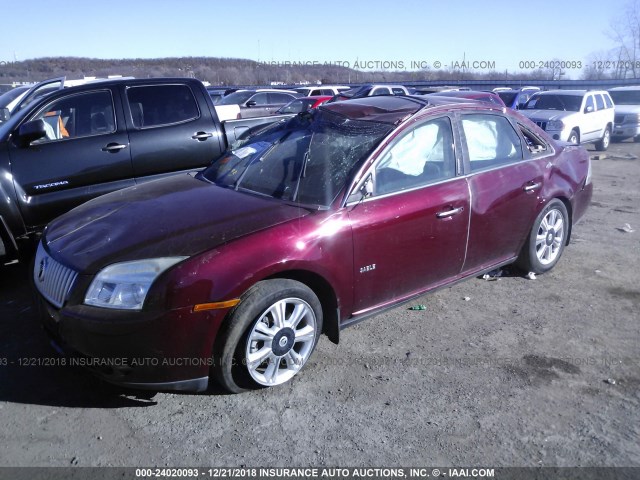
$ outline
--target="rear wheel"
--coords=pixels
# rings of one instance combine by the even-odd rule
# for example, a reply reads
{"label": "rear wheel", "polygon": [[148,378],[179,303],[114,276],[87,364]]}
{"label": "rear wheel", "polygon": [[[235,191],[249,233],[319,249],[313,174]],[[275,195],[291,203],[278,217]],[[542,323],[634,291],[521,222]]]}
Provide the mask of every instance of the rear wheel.
{"label": "rear wheel", "polygon": [[527,240],[517,261],[517,265],[525,271],[537,273],[544,273],[552,269],[558,261],[565,247],[569,224],[569,217],[565,205],[559,199],[554,199],[543,209],[536,219]]}
{"label": "rear wheel", "polygon": [[214,351],[215,358],[213,372],[216,379],[222,386],[235,394],[250,389],[281,385],[294,377],[309,359],[316,345],[322,330],[322,310],[319,300],[312,290],[302,283],[286,279],[274,279],[258,283],[245,294],[238,305],[230,314],[226,328],[220,335]]}
{"label": "rear wheel", "polygon": [[597,142],[596,141],[595,147],[597,151],[606,151],[608,148],[610,144],[611,138],[611,132],[609,127],[606,127],[605,131],[603,135],[602,139]]}

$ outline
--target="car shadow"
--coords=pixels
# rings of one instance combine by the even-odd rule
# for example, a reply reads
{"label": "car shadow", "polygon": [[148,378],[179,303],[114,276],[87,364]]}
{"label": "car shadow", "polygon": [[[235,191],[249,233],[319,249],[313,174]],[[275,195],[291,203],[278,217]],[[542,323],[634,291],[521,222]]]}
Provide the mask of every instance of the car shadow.
{"label": "car shadow", "polygon": [[494,281],[500,278],[521,278],[527,276],[527,272],[522,270],[515,265],[511,264],[493,270],[482,275],[479,275],[475,278],[490,281]]}
{"label": "car shadow", "polygon": [[[58,355],[39,322],[35,300],[29,278],[30,269],[26,262],[0,267],[0,401],[64,407],[106,408],[147,407],[157,404],[158,391],[136,390],[113,385],[93,375],[87,370],[80,367],[65,365],[65,358]],[[209,390],[195,395],[226,395],[225,391],[212,382]],[[191,391],[183,395],[194,395]]]}

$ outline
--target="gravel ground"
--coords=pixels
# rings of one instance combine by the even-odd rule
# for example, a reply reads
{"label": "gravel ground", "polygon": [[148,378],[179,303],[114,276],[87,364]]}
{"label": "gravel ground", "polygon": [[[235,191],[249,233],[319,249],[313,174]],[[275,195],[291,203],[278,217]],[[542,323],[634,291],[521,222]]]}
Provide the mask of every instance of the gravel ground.
{"label": "gravel ground", "polygon": [[[79,369],[51,366],[20,366],[21,359],[47,359],[55,357],[36,319],[24,265],[14,265],[0,270],[0,363],[0,408],[0,466],[430,466],[640,466],[640,314],[640,143],[613,144],[605,156],[592,152],[595,190],[591,209],[574,231],[573,241],[554,270],[533,280],[507,270],[498,281],[476,278],[414,301],[427,307],[421,312],[398,308],[343,331],[339,347],[322,338],[305,372],[284,387],[229,396],[215,389],[203,394],[146,393],[110,387]],[[637,231],[630,233],[620,230],[627,223]]]}

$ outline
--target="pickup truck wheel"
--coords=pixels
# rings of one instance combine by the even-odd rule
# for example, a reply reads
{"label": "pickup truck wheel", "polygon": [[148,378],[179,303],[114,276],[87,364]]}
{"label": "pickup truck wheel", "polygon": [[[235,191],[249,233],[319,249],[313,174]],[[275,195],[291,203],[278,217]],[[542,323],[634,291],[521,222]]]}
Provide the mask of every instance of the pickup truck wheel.
{"label": "pickup truck wheel", "polygon": [[322,310],[320,302],[312,290],[302,283],[286,279],[275,279],[256,283],[241,299],[241,303],[230,313],[227,324],[228,328],[221,335],[219,344],[222,348],[214,348],[214,377],[226,389],[233,393],[239,393],[246,390],[280,385],[290,380],[299,372],[310,357],[318,341],[322,327]]}
{"label": "pickup truck wheel", "polygon": [[596,141],[595,147],[597,151],[606,151],[608,148],[610,144],[611,137],[611,133],[609,127],[606,127],[605,131],[603,135],[602,139],[597,142]]}
{"label": "pickup truck wheel", "polygon": [[580,142],[580,140],[578,132],[574,129],[570,132],[568,139],[568,142],[573,144],[578,145]]}
{"label": "pickup truck wheel", "polygon": [[553,198],[538,216],[535,221],[526,242],[516,263],[524,271],[540,274],[551,270],[557,263],[565,247],[569,224],[569,218],[567,210],[563,202]]}

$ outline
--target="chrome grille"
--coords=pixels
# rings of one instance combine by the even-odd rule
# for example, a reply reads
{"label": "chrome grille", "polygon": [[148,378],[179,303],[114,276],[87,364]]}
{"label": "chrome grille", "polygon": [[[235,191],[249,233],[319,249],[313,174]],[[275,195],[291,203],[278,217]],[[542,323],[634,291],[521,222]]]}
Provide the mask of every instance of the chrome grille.
{"label": "chrome grille", "polygon": [[58,308],[62,307],[67,299],[68,294],[77,276],[77,272],[63,265],[52,258],[48,254],[40,241],[36,255],[33,273],[35,286],[45,299]]}
{"label": "chrome grille", "polygon": [[545,121],[535,121],[536,125],[540,127],[541,129],[546,130],[547,124],[547,122]]}
{"label": "chrome grille", "polygon": [[614,123],[616,124],[620,124],[624,123],[624,120],[625,116],[623,115],[615,115],[614,119]]}

